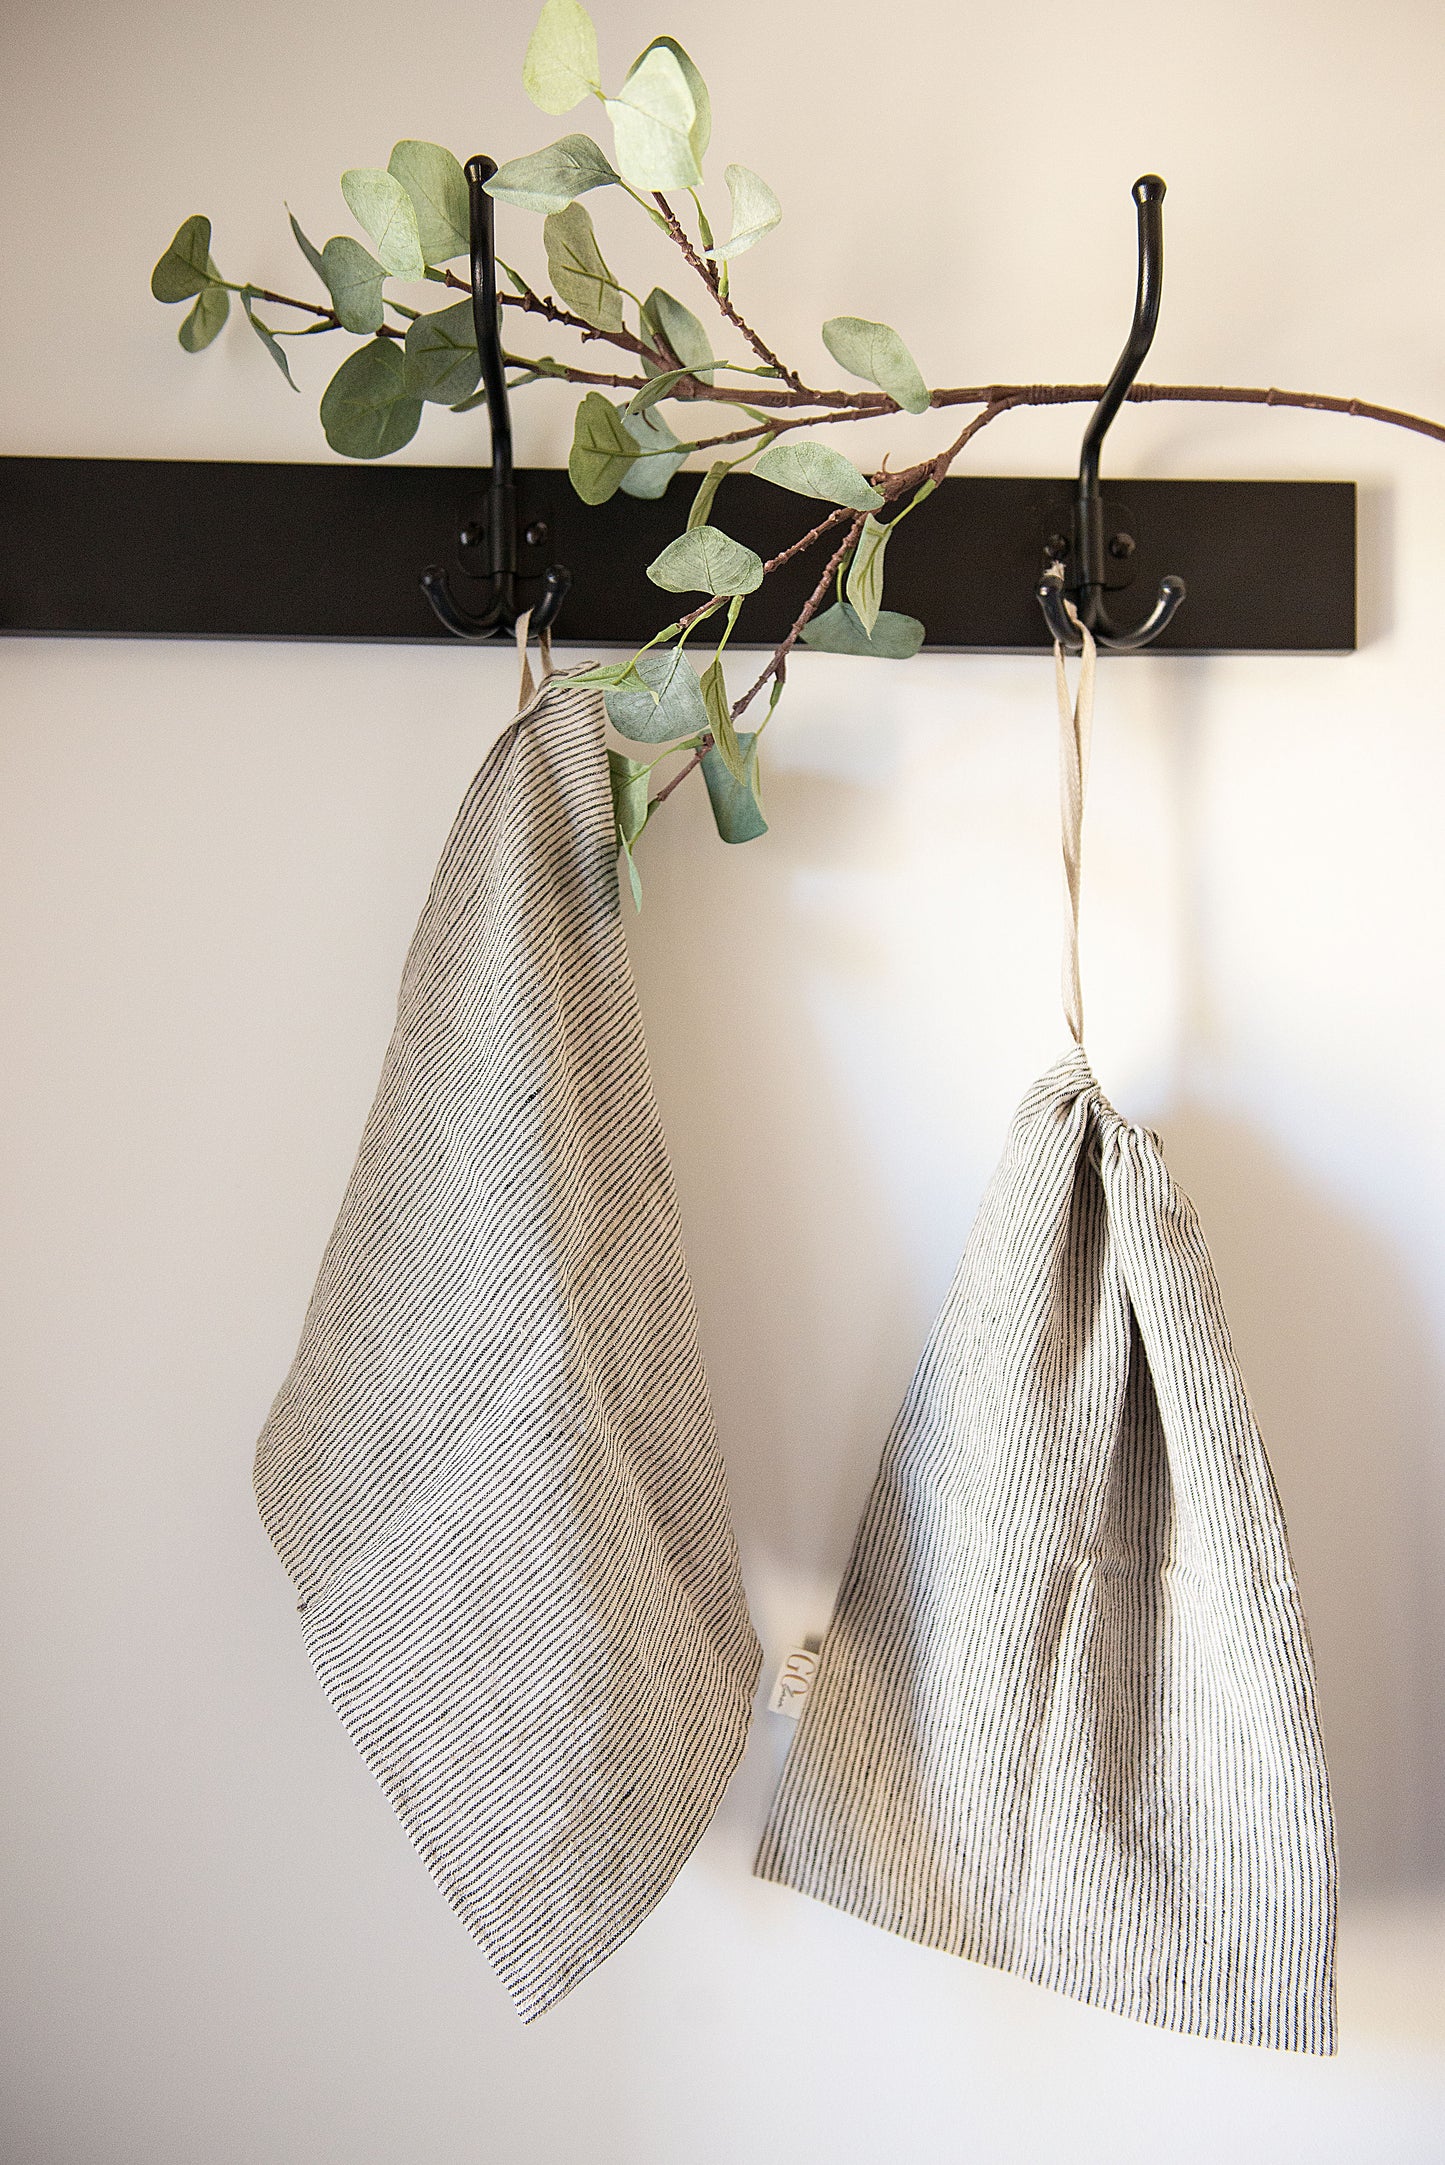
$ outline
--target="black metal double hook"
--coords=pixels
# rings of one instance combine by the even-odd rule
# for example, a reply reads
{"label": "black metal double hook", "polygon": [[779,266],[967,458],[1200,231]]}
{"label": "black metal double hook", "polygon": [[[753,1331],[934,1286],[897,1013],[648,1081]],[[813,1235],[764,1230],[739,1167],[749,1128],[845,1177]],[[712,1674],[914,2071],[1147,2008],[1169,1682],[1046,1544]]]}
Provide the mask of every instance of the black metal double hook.
{"label": "black metal double hook", "polygon": [[[517,522],[511,425],[498,306],[493,202],[484,185],[498,171],[495,160],[475,155],[465,166],[469,195],[472,306],[481,375],[490,422],[492,457],[485,526],[488,558],[483,580],[487,598],[479,611],[466,608],[456,600],[444,569],[433,565],[421,575],[420,584],[440,621],[458,637],[476,641],[513,632],[521,613],[517,591]],[[539,596],[531,608],[531,629],[540,632],[553,624],[571,583],[570,572],[555,564],[544,573]],[[476,545],[484,537],[469,527],[461,538],[466,546]]]}
{"label": "black metal double hook", "polygon": [[1073,652],[1082,644],[1064,603],[1066,592],[1078,616],[1103,650],[1134,651],[1150,645],[1166,627],[1185,598],[1185,582],[1173,574],[1162,579],[1153,608],[1137,629],[1127,631],[1111,621],[1106,604],[1104,517],[1099,471],[1103,440],[1151,346],[1158,320],[1163,274],[1162,202],[1166,191],[1163,179],[1145,174],[1132,187],[1138,220],[1138,282],[1133,321],[1127,342],[1092,417],[1083,441],[1074,506],[1072,564],[1050,566],[1036,590],[1051,637]]}

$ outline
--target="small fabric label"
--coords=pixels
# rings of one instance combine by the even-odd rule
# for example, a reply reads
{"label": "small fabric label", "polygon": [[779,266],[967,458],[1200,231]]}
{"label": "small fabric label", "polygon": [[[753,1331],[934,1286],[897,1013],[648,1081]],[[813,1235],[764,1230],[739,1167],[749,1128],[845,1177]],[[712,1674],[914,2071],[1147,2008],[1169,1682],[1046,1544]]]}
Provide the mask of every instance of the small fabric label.
{"label": "small fabric label", "polygon": [[789,1651],[781,1663],[768,1704],[770,1710],[782,1713],[791,1719],[797,1719],[802,1711],[819,1662],[819,1651],[800,1646]]}

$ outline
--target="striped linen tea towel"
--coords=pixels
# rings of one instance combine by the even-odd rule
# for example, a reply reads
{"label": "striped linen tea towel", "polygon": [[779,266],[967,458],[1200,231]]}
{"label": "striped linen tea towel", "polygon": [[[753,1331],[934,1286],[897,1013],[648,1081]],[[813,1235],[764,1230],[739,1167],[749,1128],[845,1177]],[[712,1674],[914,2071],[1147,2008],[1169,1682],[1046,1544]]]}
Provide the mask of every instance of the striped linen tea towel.
{"label": "striped linen tea towel", "polygon": [[406,961],[394,1031],[349,1186],[306,1315],[298,1352],[259,1442],[255,1483],[263,1521],[298,1590],[305,1644],[323,1686],[436,1882],[490,1960],[526,2021],[548,2009],[608,1956],[657,1903],[705,1830],[743,1747],[760,1655],[743,1594],[670,1172],[621,925],[601,694],[549,673],[534,697],[524,653],[524,707],[487,757],[456,818]]}
{"label": "striped linen tea towel", "polygon": [[1027,1095],[883,1457],[759,1854],[757,1872],[922,1943],[1024,1975],[1083,2001],[1182,2032],[1314,2052],[1334,2050],[1335,1849],[1310,1649],[1276,1490],[1232,1349],[1212,1266],[1192,1207],[1169,1178],[1156,1138],[1121,1119],[1101,1094],[1083,1050],[1077,938],[1079,844],[1095,656],[1087,636],[1078,699],[1072,707],[1058,651],[1066,904],[1065,1005],[1075,1046]]}

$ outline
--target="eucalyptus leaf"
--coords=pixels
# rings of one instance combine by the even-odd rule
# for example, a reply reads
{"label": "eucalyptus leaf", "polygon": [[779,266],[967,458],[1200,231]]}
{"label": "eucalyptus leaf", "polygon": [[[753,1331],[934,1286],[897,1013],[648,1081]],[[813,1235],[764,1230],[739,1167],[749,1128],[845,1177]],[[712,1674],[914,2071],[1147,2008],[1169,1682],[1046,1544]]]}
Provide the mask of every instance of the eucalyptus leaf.
{"label": "eucalyptus leaf", "polygon": [[872,635],[881,608],[884,572],[884,556],[892,528],[881,524],[870,514],[865,522],[849,568],[845,589],[846,600],[853,608],[866,634]]}
{"label": "eucalyptus leaf", "polygon": [[595,27],[586,9],[575,0],[546,0],[523,61],[523,86],[529,98],[541,110],[554,116],[567,112],[590,93],[600,92],[598,47]]}
{"label": "eucalyptus leaf", "polygon": [[647,795],[650,765],[609,748],[608,759],[617,829],[621,842],[630,847],[645,828],[649,809]]}
{"label": "eucalyptus leaf", "polygon": [[379,329],[383,320],[383,290],[386,273],[380,262],[351,236],[335,236],[319,252],[310,241],[293,214],[288,213],[294,236],[310,264],[327,289],[342,327],[356,334],[370,335]]}
{"label": "eucalyptus leaf", "polygon": [[598,187],[617,183],[619,176],[598,145],[584,133],[569,134],[543,150],[506,162],[486,185],[486,192],[497,201],[548,215],[562,211],[579,196]]}
{"label": "eucalyptus leaf", "polygon": [[709,718],[696,673],[684,652],[676,649],[647,651],[637,656],[626,675],[604,693],[608,719],[619,734],[634,741],[661,743],[703,732],[709,727]]}
{"label": "eucalyptus leaf", "polygon": [[213,341],[223,327],[229,315],[230,295],[222,285],[210,284],[201,292],[179,328],[178,339],[184,349],[192,353],[201,351]]}
{"label": "eucalyptus leaf", "polygon": [[644,413],[672,392],[679,381],[692,373],[686,368],[680,368],[655,376],[627,402],[625,413],[634,415]]}
{"label": "eucalyptus leaf", "polygon": [[648,798],[649,766],[609,748],[607,754],[616,833],[620,853],[625,860],[635,907],[640,910],[642,897],[641,883],[632,854],[633,846],[645,827],[650,813]]}
{"label": "eucalyptus leaf", "polygon": [[605,331],[620,331],[624,324],[623,295],[600,252],[589,212],[581,203],[574,202],[545,218],[543,231],[549,271],[555,293],[576,314],[595,327]]}
{"label": "eucalyptus leaf", "polygon": [[928,410],[931,397],[915,362],[899,334],[886,325],[852,317],[834,317],[822,325],[822,337],[831,355],[848,373],[875,384],[907,412],[917,414]]}
{"label": "eucalyptus leaf", "polygon": [[659,335],[684,369],[710,384],[714,379],[715,358],[707,332],[701,322],[687,307],[661,288],[654,288],[642,305],[641,316],[644,333],[655,340]]}
{"label": "eucalyptus leaf", "polygon": [[925,627],[917,618],[884,609],[877,615],[871,637],[848,602],[835,604],[806,625],[801,635],[804,642],[817,650],[851,655],[901,659],[912,658],[923,642]]}
{"label": "eucalyptus leaf", "polygon": [[282,347],[270,328],[254,312],[251,295],[243,290],[241,297],[247,320],[293,391],[300,391],[291,374],[288,359]]}
{"label": "eucalyptus leaf", "polygon": [[446,309],[421,315],[408,326],[405,341],[404,387],[409,397],[452,406],[469,397],[478,385],[480,374],[472,303],[469,298]]}
{"label": "eucalyptus leaf", "polygon": [[575,685],[614,686],[622,682],[632,674],[634,661],[630,659],[626,662],[607,664],[595,664],[589,667],[569,672],[569,681]]}
{"label": "eucalyptus leaf", "polygon": [[151,292],[158,301],[170,305],[201,295],[215,282],[218,275],[210,259],[211,221],[198,213],[185,220],[154,267],[151,278]]}
{"label": "eucalyptus leaf", "polygon": [[782,211],[778,198],[770,186],[748,168],[738,164],[730,164],[724,169],[732,206],[732,230],[727,244],[707,250],[716,261],[728,260],[746,251],[780,222]]}
{"label": "eucalyptus leaf", "polygon": [[763,564],[756,553],[713,526],[702,524],[684,531],[648,566],[647,575],[657,585],[674,592],[697,592],[717,596],[736,596],[755,591],[763,579]]}
{"label": "eucalyptus leaf", "polygon": [[289,220],[294,237],[316,275],[325,283],[326,277],[322,252],[317,249],[300,226],[295,216],[287,207]]}
{"label": "eucalyptus leaf", "polygon": [[342,455],[359,459],[381,458],[402,447],[415,435],[422,413],[422,400],[407,391],[405,358],[398,342],[377,338],[352,352],[331,380],[321,401],[321,418],[329,445]]}
{"label": "eucalyptus leaf", "polygon": [[592,504],[604,502],[614,495],[634,462],[642,455],[639,447],[616,410],[601,393],[589,392],[578,405],[574,425],[574,437],[569,458],[569,474],[574,490],[583,501]]}
{"label": "eucalyptus leaf", "polygon": [[640,913],[642,906],[642,885],[631,847],[625,840],[620,840],[620,854],[625,862],[635,911]]}
{"label": "eucalyptus leaf", "polygon": [[324,286],[327,276],[323,254],[301,231],[301,222],[288,203],[286,215],[290,221],[290,228],[297,238],[297,245]]}
{"label": "eucalyptus leaf", "polygon": [[738,733],[736,742],[744,779],[737,778],[730,770],[716,747],[704,754],[702,769],[718,833],[724,843],[741,844],[760,837],[769,830],[758,801],[759,767],[755,732]]}
{"label": "eucalyptus leaf", "polygon": [[357,168],[342,173],[341,188],[348,207],[373,241],[377,255],[390,276],[408,280],[422,279],[426,268],[420,240],[416,212],[408,192],[393,174],[379,169]]}
{"label": "eucalyptus leaf", "polygon": [[426,141],[406,139],[395,144],[386,170],[404,187],[415,212],[420,246],[425,265],[441,265],[470,251],[470,220],[467,182],[461,164],[450,150]]}
{"label": "eucalyptus leaf", "polygon": [[617,409],[624,426],[643,454],[624,474],[620,484],[624,493],[638,499],[655,500],[663,496],[673,476],[685,461],[691,445],[681,445],[666,421],[654,411],[631,414],[625,405]]}
{"label": "eucalyptus leaf", "polygon": [[716,461],[711,465],[701,481],[689,512],[687,527],[693,529],[707,525],[715,497],[722,481],[732,469],[729,461]]}
{"label": "eucalyptus leaf", "polygon": [[606,108],[613,125],[618,169],[630,186],[642,193],[694,187],[701,182],[701,170],[691,142],[698,110],[684,70],[670,46],[659,43],[648,48],[629,75],[617,97],[606,100]]}
{"label": "eucalyptus leaf", "polygon": [[321,273],[343,328],[355,334],[370,335],[380,329],[384,317],[383,296],[386,269],[360,242],[344,234],[329,239],[321,255]]}
{"label": "eucalyptus leaf", "polygon": [[730,775],[738,782],[747,782],[746,762],[733,724],[722,656],[719,652],[703,674],[701,681],[702,698],[717,752]]}
{"label": "eucalyptus leaf", "polygon": [[793,492],[861,511],[872,511],[882,507],[886,498],[869,485],[855,464],[843,454],[817,440],[788,437],[773,444],[765,450],[752,469],[756,476]]}
{"label": "eucalyptus leaf", "polygon": [[711,102],[706,83],[690,56],[678,42],[669,36],[661,36],[654,39],[634,65],[634,71],[649,52],[662,47],[676,59],[693,100],[695,115],[689,134],[690,147],[700,169],[708,148],[711,134]]}

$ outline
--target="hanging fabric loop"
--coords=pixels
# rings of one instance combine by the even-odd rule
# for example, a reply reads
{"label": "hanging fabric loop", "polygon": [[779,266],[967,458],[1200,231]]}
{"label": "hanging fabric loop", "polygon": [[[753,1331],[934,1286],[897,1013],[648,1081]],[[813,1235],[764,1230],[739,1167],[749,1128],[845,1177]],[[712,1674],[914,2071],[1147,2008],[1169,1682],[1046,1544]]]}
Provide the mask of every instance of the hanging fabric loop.
{"label": "hanging fabric loop", "polygon": [[1063,646],[1056,641],[1053,649],[1060,730],[1060,808],[1064,890],[1064,941],[1062,965],[1062,998],[1065,1017],[1075,1044],[1083,1044],[1083,1016],[1079,948],[1079,923],[1082,822],[1091,750],[1096,644],[1087,626],[1083,625],[1072,602],[1064,597],[1064,609],[1084,643],[1076,694],[1071,699]]}
{"label": "hanging fabric loop", "polygon": [[[520,671],[518,711],[526,707],[534,697],[537,688],[529,660],[528,648],[532,611],[528,609],[521,614],[517,620],[515,629]],[[545,628],[538,634],[538,646],[542,661],[542,681],[544,685],[553,672],[550,628]]]}

